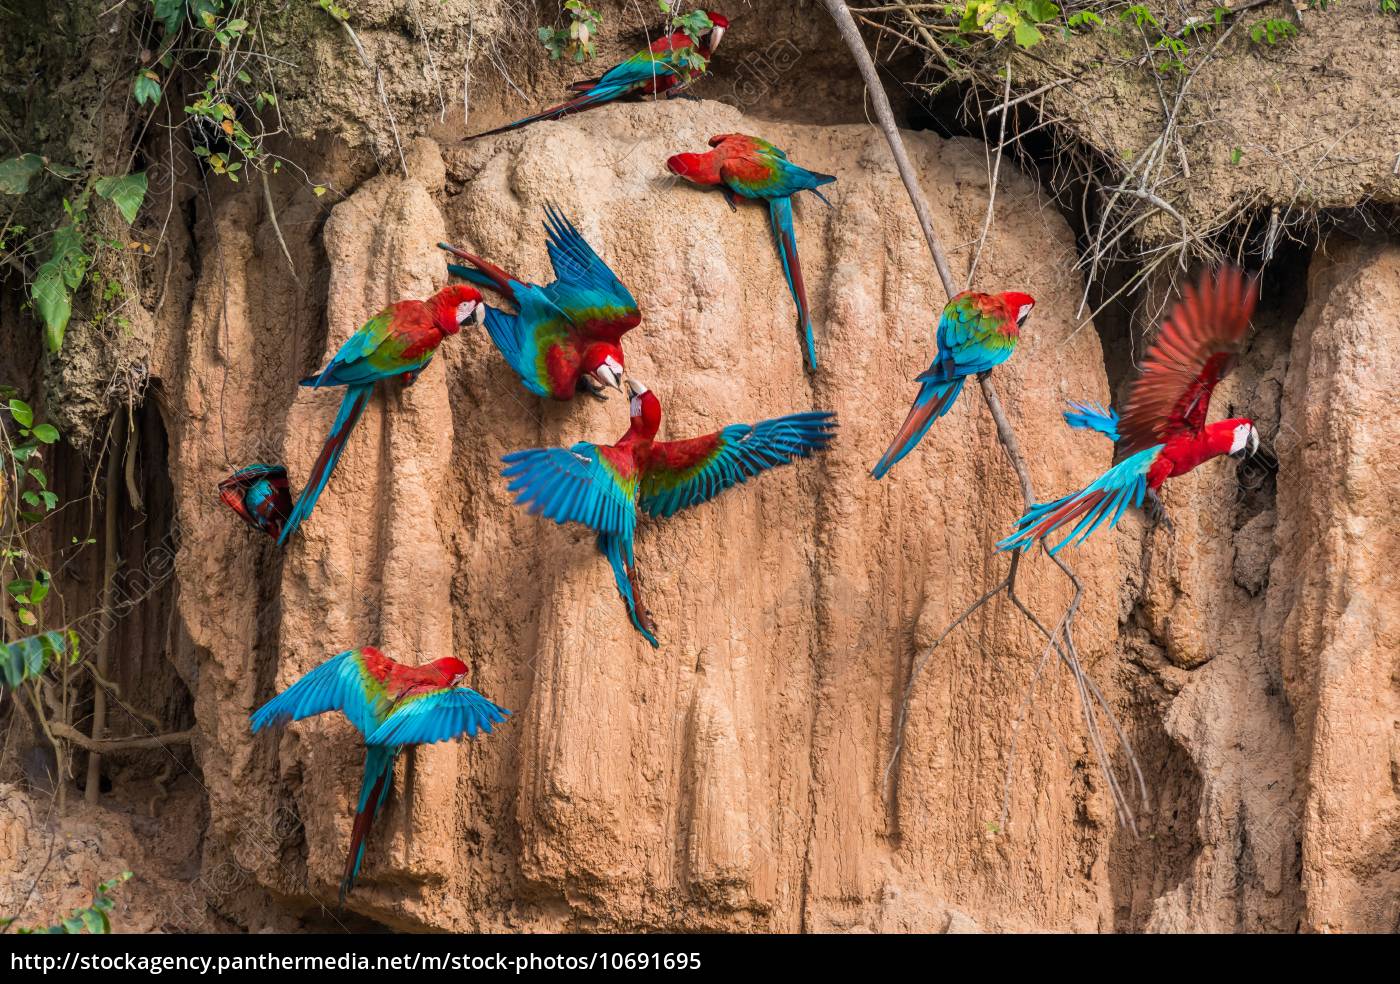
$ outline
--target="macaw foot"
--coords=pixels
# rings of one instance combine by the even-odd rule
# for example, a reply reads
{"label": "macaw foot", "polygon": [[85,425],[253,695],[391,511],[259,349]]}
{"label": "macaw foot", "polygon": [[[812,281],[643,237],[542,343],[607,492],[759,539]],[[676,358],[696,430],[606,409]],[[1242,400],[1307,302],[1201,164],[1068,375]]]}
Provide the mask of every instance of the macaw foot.
{"label": "macaw foot", "polygon": [[1148,488],[1146,495],[1146,514],[1153,523],[1163,525],[1170,532],[1174,532],[1174,525],[1167,515],[1163,502],[1155,490]]}
{"label": "macaw foot", "polygon": [[735,193],[726,187],[721,190],[725,200],[733,213],[738,211]]}
{"label": "macaw foot", "polygon": [[399,381],[403,387],[411,386],[417,379],[421,372],[420,370],[402,373],[399,377]]}
{"label": "macaw foot", "polygon": [[579,384],[585,392],[602,402],[607,402],[606,388],[589,376],[585,375],[580,377]]}

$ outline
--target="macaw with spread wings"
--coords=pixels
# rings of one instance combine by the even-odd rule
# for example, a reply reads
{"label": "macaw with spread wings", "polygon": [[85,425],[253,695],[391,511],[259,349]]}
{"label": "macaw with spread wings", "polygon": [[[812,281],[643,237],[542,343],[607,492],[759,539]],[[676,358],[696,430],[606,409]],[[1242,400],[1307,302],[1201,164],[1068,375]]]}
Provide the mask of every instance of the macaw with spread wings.
{"label": "macaw with spread wings", "polygon": [[503,472],[519,504],[558,523],[577,522],[597,532],[597,547],[608,559],[631,622],[653,647],[659,647],[654,621],[640,599],[635,576],[633,543],[638,507],[654,517],[668,517],[682,509],[708,501],[726,489],[771,468],[802,458],[826,447],[836,432],[835,414],[823,411],[799,413],[747,425],[735,424],[708,435],[680,441],[655,441],[661,419],[661,403],[643,384],[629,377],[626,382],[631,397],[629,430],[612,446],[579,442],[568,448],[529,449],[505,455]]}
{"label": "macaw with spread wings", "polygon": [[1156,516],[1164,515],[1157,491],[1167,479],[1185,474],[1221,454],[1242,457],[1258,450],[1259,436],[1252,420],[1244,417],[1205,423],[1215,385],[1232,369],[1243,346],[1257,299],[1257,284],[1232,267],[1203,276],[1199,288],[1189,287],[1153,342],[1121,416],[1096,404],[1074,404],[1065,417],[1071,427],[1096,430],[1120,443],[1118,463],[1084,489],[1054,501],[1034,504],[1017,523],[1016,531],[998,545],[1004,550],[1026,549],[1059,528],[1078,520],[1067,536],[1049,550],[1052,555],[1068,544],[1082,541],[1107,519],[1112,529],[1128,505],[1140,506],[1147,497]]}
{"label": "macaw with spread wings", "polygon": [[431,743],[490,732],[511,713],[460,683],[469,668],[455,657],[446,657],[418,667],[399,663],[372,646],[340,653],[318,666],[251,714],[252,731],[339,709],[364,738],[366,747],[364,774],[339,894],[340,907],[353,887],[364,857],[367,836],[392,786],[395,759],[405,746]]}

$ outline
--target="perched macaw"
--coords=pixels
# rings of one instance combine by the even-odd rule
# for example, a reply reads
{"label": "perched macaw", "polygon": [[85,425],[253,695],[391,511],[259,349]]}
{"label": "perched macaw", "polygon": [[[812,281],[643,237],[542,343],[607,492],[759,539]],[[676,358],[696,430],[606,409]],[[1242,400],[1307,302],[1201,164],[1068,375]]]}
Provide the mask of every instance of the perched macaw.
{"label": "perched macaw", "polygon": [[872,470],[873,478],[880,479],[918,444],[933,422],[951,409],[968,377],[986,372],[1010,358],[1035,302],[1030,295],[1012,291],[994,294],[965,291],[955,296],[943,309],[936,333],[937,353],[928,370],[916,377],[921,386],[910,412],[890,446]]}
{"label": "perched macaw", "polygon": [[496,290],[516,305],[515,316],[486,305],[484,323],[498,349],[531,392],[558,400],[572,400],[579,385],[602,400],[604,386],[620,389],[625,363],[621,342],[623,334],[640,324],[641,316],[636,300],[567,218],[551,206],[546,209],[547,248],[556,279],[543,287],[517,279],[485,259],[443,242],[439,247],[469,262],[475,269],[448,263],[449,272],[474,284]]}
{"label": "perched macaw", "polygon": [[220,482],[218,488],[222,501],[238,514],[249,526],[268,534],[276,540],[293,509],[286,469],[280,465],[253,464],[238,470]]}
{"label": "perched macaw", "polygon": [[363,858],[366,839],[391,787],[395,760],[404,746],[431,743],[489,732],[510,713],[460,682],[467,672],[466,664],[449,656],[418,667],[399,663],[372,646],[341,653],[324,662],[251,714],[252,732],[339,709],[364,738],[367,747],[363,779],[339,896],[341,907],[354,884]]}
{"label": "perched macaw", "polygon": [[653,620],[638,596],[635,580],[633,545],[637,506],[654,517],[665,517],[713,498],[722,491],[761,472],[822,450],[835,435],[835,414],[822,411],[798,413],[749,425],[736,424],[702,437],[670,442],[655,441],[661,418],[660,402],[643,384],[629,377],[626,382],[630,397],[630,428],[612,447],[581,442],[569,448],[530,449],[505,455],[503,473],[519,504],[558,523],[577,522],[597,531],[597,547],[608,559],[631,622],[653,647],[659,647]]}
{"label": "perched macaw", "polygon": [[686,153],[670,156],[666,165],[671,172],[697,185],[720,188],[732,210],[737,208],[736,195],[751,199],[765,200],[768,204],[773,235],[790,291],[795,303],[804,340],[807,368],[814,369],[817,363],[810,311],[795,240],[791,197],[804,190],[810,191],[829,204],[818,188],[836,180],[834,176],[808,170],[790,162],[785,152],[763,139],[741,134],[723,134],[710,138],[709,145],[714,149],[704,154]]}
{"label": "perched macaw", "polygon": [[554,119],[630,96],[654,95],[671,98],[679,95],[708,70],[708,63],[729,25],[728,19],[716,11],[704,11],[710,22],[710,28],[702,34],[698,45],[682,30],[660,38],[643,51],[637,53],[596,78],[572,83],[568,89],[581,94],[563,103],[503,126],[469,136],[468,140],[510,131],[538,121]]}
{"label": "perched macaw", "polygon": [[1016,531],[998,545],[1004,550],[1024,549],[1075,519],[1079,521],[1065,538],[1049,550],[1052,555],[1067,544],[1082,541],[1107,519],[1112,529],[1128,505],[1141,506],[1146,497],[1155,516],[1165,518],[1157,491],[1168,478],[1179,476],[1220,455],[1244,456],[1258,450],[1259,435],[1251,419],[1237,418],[1206,424],[1210,398],[1218,382],[1232,369],[1245,338],[1257,298],[1257,284],[1233,267],[1203,275],[1199,289],[1188,287],[1149,349],[1139,378],[1132,384],[1123,416],[1094,404],[1074,404],[1064,417],[1072,427],[1095,430],[1118,442],[1119,462],[1083,490],[1050,502],[1034,504],[1017,523]]}
{"label": "perched macaw", "polygon": [[346,391],[329,434],[313,466],[304,489],[279,537],[278,543],[283,545],[312,511],[344,449],[348,436],[362,415],[377,381],[398,377],[409,386],[431,360],[440,342],[468,322],[480,323],[482,315],[481,293],[472,285],[456,284],[442,288],[426,301],[406,300],[389,305],[353,334],[319,374],[301,380],[302,387],[346,386]]}

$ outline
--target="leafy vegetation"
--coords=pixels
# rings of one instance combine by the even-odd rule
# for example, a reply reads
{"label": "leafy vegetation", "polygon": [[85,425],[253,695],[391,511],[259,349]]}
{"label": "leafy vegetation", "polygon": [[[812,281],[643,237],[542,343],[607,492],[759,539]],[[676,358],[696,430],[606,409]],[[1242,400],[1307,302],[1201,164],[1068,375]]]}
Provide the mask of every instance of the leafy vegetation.
{"label": "leafy vegetation", "polygon": [[[131,871],[124,871],[115,877],[98,885],[92,904],[87,907],[76,909],[59,923],[45,927],[16,928],[19,934],[108,934],[112,931],[109,915],[116,906],[110,895],[123,883],[133,876]],[[15,921],[11,918],[0,920],[0,929],[7,927]]]}
{"label": "leafy vegetation", "polygon": [[38,677],[53,663],[64,660],[71,664],[76,663],[79,658],[79,642],[76,633],[70,630],[57,630],[26,637],[0,646],[0,684],[13,691],[26,681]]}
{"label": "leafy vegetation", "polygon": [[538,36],[554,62],[566,56],[579,64],[596,56],[595,39],[601,29],[603,21],[601,13],[590,7],[582,0],[565,0],[564,11],[569,17],[569,25],[556,28],[545,26],[538,28]]}

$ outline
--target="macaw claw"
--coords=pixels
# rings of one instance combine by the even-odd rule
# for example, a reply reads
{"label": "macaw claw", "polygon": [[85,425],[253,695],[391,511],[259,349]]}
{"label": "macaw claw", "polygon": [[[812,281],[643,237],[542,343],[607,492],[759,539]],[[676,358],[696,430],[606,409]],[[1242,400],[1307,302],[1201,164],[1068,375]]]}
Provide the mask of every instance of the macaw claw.
{"label": "macaw claw", "polygon": [[1174,525],[1167,515],[1164,504],[1155,490],[1149,488],[1146,493],[1146,514],[1153,523],[1162,525],[1170,532],[1174,532]]}

